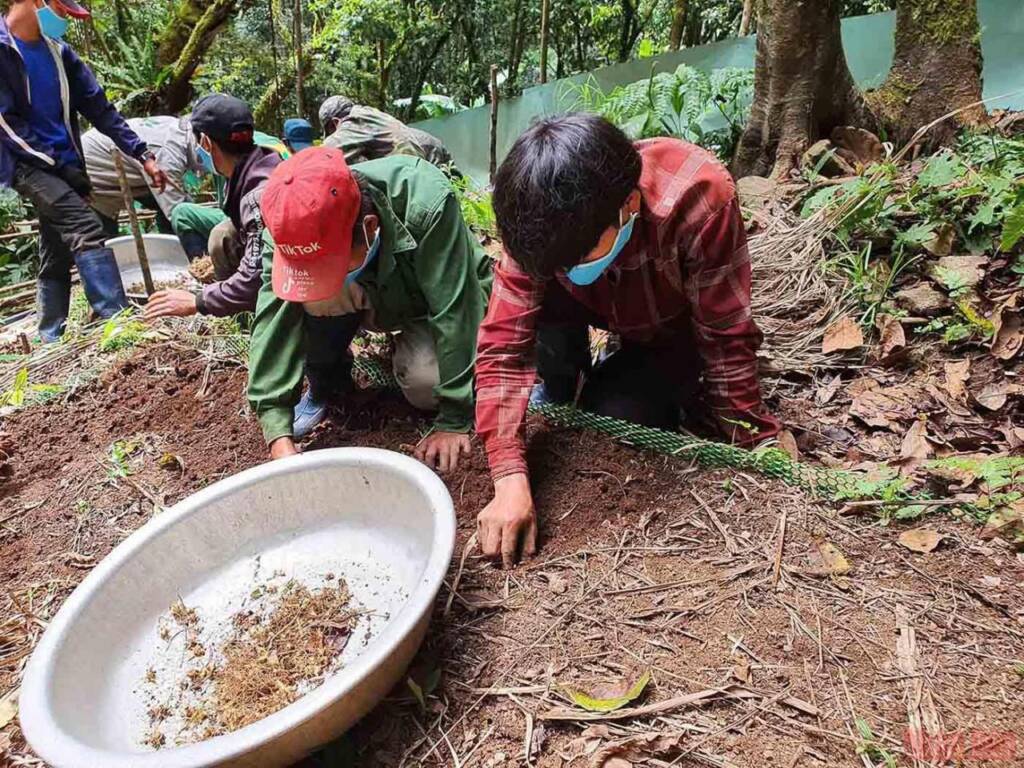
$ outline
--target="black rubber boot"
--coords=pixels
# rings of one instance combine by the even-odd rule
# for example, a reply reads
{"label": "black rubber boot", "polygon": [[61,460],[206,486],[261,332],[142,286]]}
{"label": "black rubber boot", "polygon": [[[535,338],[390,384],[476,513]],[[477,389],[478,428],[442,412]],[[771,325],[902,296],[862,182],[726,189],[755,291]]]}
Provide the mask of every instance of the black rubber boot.
{"label": "black rubber boot", "polygon": [[178,234],[178,238],[190,262],[196,259],[207,255],[208,251],[208,239],[200,234],[192,231],[186,231]]}
{"label": "black rubber boot", "polygon": [[95,313],[101,318],[108,318],[127,307],[128,303],[113,251],[109,248],[101,248],[79,253],[76,257],[80,277],[87,297]]}
{"label": "black rubber boot", "polygon": [[39,336],[45,344],[59,341],[65,331],[70,302],[70,282],[41,277],[37,282],[37,315]]}

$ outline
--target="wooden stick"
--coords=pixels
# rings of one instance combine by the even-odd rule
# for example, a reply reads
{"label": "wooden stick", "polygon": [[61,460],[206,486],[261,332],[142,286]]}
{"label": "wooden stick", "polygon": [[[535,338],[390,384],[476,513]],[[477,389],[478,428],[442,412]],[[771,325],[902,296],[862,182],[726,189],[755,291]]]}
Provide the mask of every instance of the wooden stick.
{"label": "wooden stick", "polygon": [[120,184],[125,206],[129,217],[130,228],[135,241],[138,258],[142,272],[145,289],[148,295],[152,295],[155,290],[139,222],[134,207],[134,199],[131,192],[123,161],[119,150],[114,148],[111,152]]}
{"label": "wooden stick", "polygon": [[779,581],[781,570],[781,563],[785,544],[785,540],[787,520],[787,511],[783,510],[780,517],[779,526],[779,531],[776,544],[772,580],[772,586],[777,587]]}
{"label": "wooden stick", "polygon": [[491,65],[490,72],[490,92],[491,100],[490,123],[489,166],[489,180],[493,184],[497,168],[497,132],[498,110],[499,95],[497,81],[497,75],[498,69],[497,65]]}

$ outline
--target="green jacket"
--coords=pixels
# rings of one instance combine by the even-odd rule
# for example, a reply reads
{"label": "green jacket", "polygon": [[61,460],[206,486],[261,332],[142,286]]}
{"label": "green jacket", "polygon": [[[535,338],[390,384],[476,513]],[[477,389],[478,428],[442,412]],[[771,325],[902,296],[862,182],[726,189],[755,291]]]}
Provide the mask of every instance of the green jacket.
{"label": "green jacket", "polygon": [[[464,221],[457,198],[443,173],[422,159],[408,156],[392,156],[353,166],[353,173],[367,184],[380,219],[381,245],[376,262],[358,278],[367,294],[378,326],[390,331],[412,322],[427,320],[434,334],[441,382],[434,390],[440,404],[435,429],[465,433],[471,429],[474,415],[473,380],[477,332],[483,318],[491,287],[493,265]],[[304,307],[275,297],[271,285],[273,243],[264,231],[263,283],[258,297],[250,351],[248,399],[260,422],[267,442],[292,434],[293,410],[301,395],[304,358]]]}

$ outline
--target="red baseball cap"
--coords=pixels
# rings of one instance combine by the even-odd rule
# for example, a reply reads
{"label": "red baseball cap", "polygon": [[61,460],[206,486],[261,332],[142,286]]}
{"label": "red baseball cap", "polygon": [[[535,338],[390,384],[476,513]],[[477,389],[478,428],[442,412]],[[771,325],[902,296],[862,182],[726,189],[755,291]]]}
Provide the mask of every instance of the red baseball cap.
{"label": "red baseball cap", "polygon": [[90,11],[75,0],[51,0],[62,9],[70,16],[77,19],[88,19],[91,15]]}
{"label": "red baseball cap", "polygon": [[314,147],[292,156],[277,167],[269,178],[261,199],[262,218],[275,243],[272,273],[272,287],[275,295],[286,301],[301,302],[320,301],[336,295],[344,285],[351,257],[353,228],[360,209],[361,194],[341,151],[332,148]]}

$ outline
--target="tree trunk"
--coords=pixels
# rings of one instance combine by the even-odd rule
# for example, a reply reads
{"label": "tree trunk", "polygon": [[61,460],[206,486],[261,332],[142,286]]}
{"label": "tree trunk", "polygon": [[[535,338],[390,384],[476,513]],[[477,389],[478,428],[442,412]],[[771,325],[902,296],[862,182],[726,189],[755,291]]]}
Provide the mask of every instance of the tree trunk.
{"label": "tree trunk", "polygon": [[[290,94],[296,83],[296,74],[294,70],[288,69],[278,78],[271,82],[257,103],[253,111],[255,124],[257,128],[273,133],[280,129],[280,109],[283,102]],[[302,61],[302,70],[304,77],[309,75],[312,68],[313,58],[305,55]]]}
{"label": "tree trunk", "polygon": [[158,114],[176,114],[185,109],[193,95],[191,80],[206,53],[223,26],[237,10],[239,0],[182,0],[176,8],[174,17],[158,40],[158,62],[164,67],[170,67],[169,74],[154,97],[150,112]]}
{"label": "tree trunk", "polygon": [[755,91],[749,120],[740,140],[733,163],[733,174],[738,177],[753,174],[784,178],[799,164],[803,153],[811,143],[841,125],[857,125],[873,129],[874,121],[848,69],[840,36],[840,0],[760,0],[755,75]]}
{"label": "tree trunk", "polygon": [[[894,63],[884,84],[868,96],[868,102],[879,118],[889,137],[899,144],[909,142],[917,129],[982,99],[982,58],[976,0],[898,0]],[[926,140],[931,147],[950,142],[961,126],[977,125],[985,120],[984,106],[978,105],[961,112],[931,129]]]}
{"label": "tree trunk", "polygon": [[507,79],[508,89],[514,90],[518,81],[520,53],[521,51],[521,36],[520,29],[522,17],[522,10],[523,0],[516,0],[511,32],[511,41]]}
{"label": "tree trunk", "polygon": [[620,30],[618,57],[618,62],[625,62],[629,57],[633,35],[633,28],[636,16],[636,10],[632,0],[621,0],[621,4],[623,16],[622,23]]}
{"label": "tree trunk", "polygon": [[[275,93],[280,92],[280,84],[277,36],[276,25],[276,10],[274,0],[267,1],[272,56],[274,73],[271,87]],[[278,99],[273,106],[275,120],[274,125],[281,125],[280,100]]]}
{"label": "tree trunk", "polygon": [[550,6],[550,0],[542,0],[540,38],[540,83],[543,84],[547,82],[548,46]]}
{"label": "tree trunk", "polygon": [[739,37],[747,36],[750,32],[752,18],[753,14],[754,4],[753,0],[744,0],[744,2],[739,32]]}
{"label": "tree trunk", "polygon": [[424,59],[416,77],[416,83],[411,94],[409,106],[405,118],[408,123],[416,120],[416,114],[424,86],[429,75],[436,63],[441,50],[450,36],[452,30],[448,29],[435,40],[431,51]]}
{"label": "tree trunk", "polygon": [[670,50],[676,51],[680,49],[687,18],[688,0],[674,0],[672,21],[672,25],[670,31]]}
{"label": "tree trunk", "polygon": [[294,0],[293,23],[293,38],[295,50],[295,59],[297,112],[299,116],[304,118],[306,114],[306,109],[304,91],[304,83],[305,79],[303,49],[303,20],[301,0]]}

